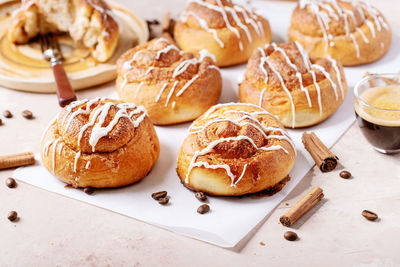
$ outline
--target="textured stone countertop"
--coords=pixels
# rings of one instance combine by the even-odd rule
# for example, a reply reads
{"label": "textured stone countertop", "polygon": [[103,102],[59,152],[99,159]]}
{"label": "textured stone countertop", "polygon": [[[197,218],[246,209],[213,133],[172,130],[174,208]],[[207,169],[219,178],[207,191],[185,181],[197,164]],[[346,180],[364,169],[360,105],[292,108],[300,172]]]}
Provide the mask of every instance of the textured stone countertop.
{"label": "textured stone countertop", "polygon": [[[5,179],[11,175],[12,170],[0,171],[0,266],[189,266],[400,266],[399,240],[400,236],[400,155],[389,156],[376,153],[362,136],[357,126],[353,125],[331,149],[340,157],[340,166],[333,172],[323,174],[314,167],[287,198],[241,243],[235,249],[225,249],[175,234],[139,221],[22,183],[13,191],[4,185]],[[0,155],[26,151],[38,152],[41,132],[59,109],[54,95],[26,93],[0,88],[0,110],[9,109],[16,115],[0,127]],[[287,242],[282,235],[287,229],[278,223],[279,216],[288,208],[285,203],[293,204],[313,186],[322,186],[326,197],[293,227],[301,239],[295,242]],[[138,1],[120,0],[121,4],[126,5],[143,18],[161,18],[168,9],[175,14],[184,7],[185,0],[154,0]],[[390,22],[394,32],[400,33],[400,22],[399,17],[400,4],[398,0],[369,1],[380,9]],[[114,87],[114,83],[110,83],[77,93],[80,99],[109,94]],[[361,215],[362,209],[369,209],[378,213],[381,219],[378,223],[367,221]],[[18,210],[21,219],[16,223],[10,223],[6,217],[9,210]],[[19,114],[25,109],[29,109],[36,115],[36,119],[28,121]],[[354,177],[348,180],[340,179],[339,172],[344,169],[351,171]],[[259,244],[264,241],[265,247]]]}

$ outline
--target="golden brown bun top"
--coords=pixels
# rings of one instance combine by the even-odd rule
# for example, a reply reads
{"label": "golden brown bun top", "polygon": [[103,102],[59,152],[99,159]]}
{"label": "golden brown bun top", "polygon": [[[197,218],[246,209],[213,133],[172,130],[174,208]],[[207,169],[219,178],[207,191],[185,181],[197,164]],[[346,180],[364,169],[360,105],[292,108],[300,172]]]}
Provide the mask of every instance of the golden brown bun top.
{"label": "golden brown bun top", "polygon": [[311,0],[301,0],[292,15],[291,27],[292,27],[309,36],[317,36],[322,37],[326,34],[335,36],[346,35],[356,32],[356,29],[362,26],[367,20],[377,23],[378,27],[389,27],[384,17],[377,9],[362,1],[352,1],[354,2],[335,0],[331,1]]}
{"label": "golden brown bun top", "polygon": [[[178,48],[170,36],[166,34],[161,37],[153,39],[151,41],[127,51],[120,57],[117,63],[117,73],[122,74],[128,73],[128,78],[130,81],[155,80],[159,81],[166,80],[173,78],[178,80],[182,79],[186,80],[190,79],[195,75],[206,71],[210,65],[213,65],[213,56],[208,54],[205,50],[198,55],[198,59],[191,53],[185,53]],[[188,60],[193,61],[189,64]]]}
{"label": "golden brown bun top", "polygon": [[[284,151],[290,151],[294,154],[294,149],[286,131],[277,118],[261,108],[251,104],[229,103],[217,105],[211,108],[204,114],[193,122],[189,129],[189,135],[185,141],[185,151],[190,154],[195,154],[195,152],[204,151],[208,148],[212,147],[211,152],[198,156],[196,160],[206,162],[210,164],[227,164],[226,160],[230,160],[239,164],[251,158],[257,154],[270,152],[262,149],[282,146]],[[290,141],[283,141],[282,139],[268,138],[274,136],[282,136]]]}
{"label": "golden brown bun top", "polygon": [[206,22],[209,28],[214,29],[219,29],[229,27],[226,22],[226,19],[232,27],[239,27],[248,24],[251,19],[253,26],[258,27],[254,24],[261,19],[254,11],[242,6],[235,4],[230,0],[190,0],[181,18],[192,28],[203,28],[198,18],[200,18]]}
{"label": "golden brown bun top", "polygon": [[[303,49],[300,44],[294,42],[290,43],[277,44],[273,43],[255,51],[249,61],[246,72],[245,77],[247,81],[253,84],[257,84],[261,87],[269,86],[269,88],[274,88],[278,91],[282,91],[282,79],[288,91],[301,90],[299,79],[296,75],[297,72],[301,73],[303,86],[306,87],[314,83],[312,73],[315,73],[315,82],[318,83],[327,78],[322,71],[318,68],[322,67],[327,73],[330,73],[334,65],[341,66],[335,60],[331,59],[316,58],[318,59],[309,58],[307,54]],[[290,61],[287,60],[286,55]]]}
{"label": "golden brown bun top", "polygon": [[124,103],[120,101],[112,100],[101,98],[97,98],[92,100],[82,100],[73,102],[61,110],[56,120],[56,131],[62,138],[65,143],[74,150],[79,150],[84,153],[101,152],[112,152],[126,145],[135,135],[135,131],[142,121],[147,117],[145,109],[141,106],[136,106],[130,103]]}

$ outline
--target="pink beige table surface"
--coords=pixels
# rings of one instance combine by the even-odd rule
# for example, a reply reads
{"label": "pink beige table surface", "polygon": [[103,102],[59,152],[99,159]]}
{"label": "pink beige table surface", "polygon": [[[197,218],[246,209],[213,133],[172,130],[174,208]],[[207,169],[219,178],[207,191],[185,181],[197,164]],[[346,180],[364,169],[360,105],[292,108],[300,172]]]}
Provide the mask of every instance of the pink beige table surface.
{"label": "pink beige table surface", "polygon": [[[0,171],[0,266],[400,266],[400,155],[388,156],[377,153],[370,147],[355,123],[331,149],[340,159],[340,165],[335,171],[323,174],[314,167],[288,197],[235,248],[225,249],[175,234],[133,219],[21,183],[13,190],[5,186],[5,180],[12,174],[12,170]],[[2,119],[4,123],[0,128],[0,155],[28,151],[39,152],[39,141],[42,131],[59,109],[55,95],[26,93],[0,88],[0,112],[8,108],[15,116],[11,119]],[[299,235],[299,241],[289,242],[283,238],[284,231],[290,230],[278,223],[279,217],[313,186],[320,186],[325,191],[325,199],[291,228]],[[143,18],[160,18],[169,10],[175,15],[185,6],[185,0],[155,0],[137,1],[119,0]],[[400,3],[396,0],[371,0],[370,2],[381,10],[390,22],[394,32],[400,33],[400,22],[399,17]],[[114,82],[102,86],[78,92],[78,98],[90,98],[100,95],[108,95],[114,88]],[[363,208],[375,211],[381,217],[378,222],[367,221],[361,215]],[[17,210],[21,219],[15,223],[9,222],[6,217],[10,210]],[[345,168],[353,174],[353,179],[345,180],[339,177],[339,172]],[[35,120],[25,120],[20,113],[25,109],[31,110],[35,116]],[[283,0],[282,4],[290,4]]]}

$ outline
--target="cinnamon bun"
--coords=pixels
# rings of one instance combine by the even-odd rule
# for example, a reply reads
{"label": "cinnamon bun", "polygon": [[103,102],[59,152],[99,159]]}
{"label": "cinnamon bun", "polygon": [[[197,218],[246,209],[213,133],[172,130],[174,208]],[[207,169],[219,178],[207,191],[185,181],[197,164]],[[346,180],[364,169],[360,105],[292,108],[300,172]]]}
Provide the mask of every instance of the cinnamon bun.
{"label": "cinnamon bun", "polygon": [[256,48],[270,42],[271,38],[271,33],[268,20],[246,7],[235,4],[230,0],[189,0],[187,5],[179,20],[175,23],[174,36],[178,44],[184,51],[195,53],[205,49],[215,56],[217,66],[228,66],[246,62]]}
{"label": "cinnamon bun", "polygon": [[97,99],[76,101],[63,108],[56,118],[44,132],[41,143],[41,157],[44,167],[62,181],[75,187],[90,187],[99,188],[118,187],[128,185],[143,179],[151,170],[158,159],[160,148],[158,138],[152,124],[145,111],[144,107],[112,100],[96,98]]}
{"label": "cinnamon bun", "polygon": [[390,47],[392,39],[392,33],[388,23],[380,11],[363,1],[353,1],[335,0],[331,1],[323,0],[301,0],[292,15],[291,24],[289,30],[289,37],[291,41],[298,41],[309,52],[310,56],[317,57],[325,57],[330,56],[340,62],[345,66],[350,66],[363,64],[373,62],[379,59],[387,53]]}
{"label": "cinnamon bun", "polygon": [[41,34],[51,33],[69,33],[72,39],[90,49],[93,58],[100,62],[107,61],[113,54],[119,39],[119,29],[118,24],[112,11],[104,0],[83,0],[79,1],[63,0],[22,0],[21,7],[13,15],[11,19],[11,24],[8,30],[8,39],[15,44],[25,44],[31,39]]}
{"label": "cinnamon bun", "polygon": [[326,119],[336,111],[343,102],[347,92],[347,85],[342,66],[333,59],[329,57],[325,59],[319,58],[314,59],[309,57],[299,43],[295,42],[286,44],[278,44],[273,43],[255,51],[247,66],[244,80],[239,86],[239,96],[241,102],[257,104],[278,117],[284,126],[294,128],[310,126],[318,123]]}
{"label": "cinnamon bun", "polygon": [[235,196],[258,192],[278,185],[287,177],[295,161],[295,147],[287,132],[275,116],[255,105],[238,103],[229,103],[214,106],[192,123],[187,136],[184,140],[179,153],[177,164],[177,172],[182,183],[190,189],[214,195]]}
{"label": "cinnamon bun", "polygon": [[116,84],[119,96],[123,101],[132,102],[145,107],[152,121],[156,124],[162,125],[173,124],[192,120],[196,118],[206,111],[209,107],[217,103],[221,93],[222,85],[222,79],[219,70],[213,63],[213,56],[203,49],[196,57],[190,53],[183,53],[174,43],[168,34],[164,36],[153,40],[141,46],[136,47],[123,54],[117,63],[117,70],[118,76]]}

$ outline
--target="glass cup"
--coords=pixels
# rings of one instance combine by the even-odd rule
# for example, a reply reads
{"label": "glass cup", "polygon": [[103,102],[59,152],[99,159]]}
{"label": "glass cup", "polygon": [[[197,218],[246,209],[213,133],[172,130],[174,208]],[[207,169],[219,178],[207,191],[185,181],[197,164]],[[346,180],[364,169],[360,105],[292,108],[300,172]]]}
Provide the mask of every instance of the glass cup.
{"label": "glass cup", "polygon": [[362,133],[371,145],[378,151],[382,153],[389,154],[400,152],[400,74],[374,74],[366,77],[357,83],[354,89],[354,104],[357,121]]}

